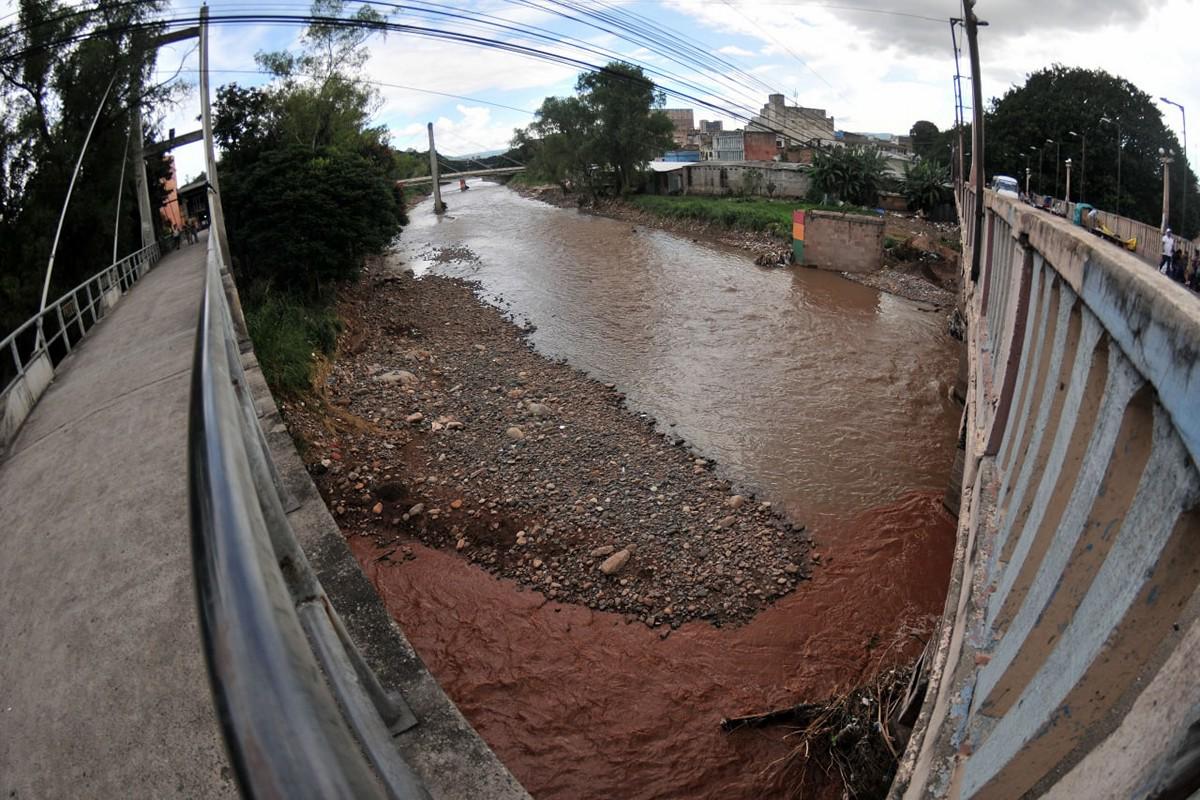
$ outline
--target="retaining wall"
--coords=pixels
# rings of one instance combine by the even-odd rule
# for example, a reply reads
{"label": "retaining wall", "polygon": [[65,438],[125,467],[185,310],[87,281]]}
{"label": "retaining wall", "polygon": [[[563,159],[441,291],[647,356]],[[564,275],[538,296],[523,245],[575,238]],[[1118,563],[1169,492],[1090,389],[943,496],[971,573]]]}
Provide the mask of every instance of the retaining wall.
{"label": "retaining wall", "polygon": [[929,691],[891,793],[896,798],[1185,797],[1200,788],[1193,729],[1200,726],[1200,592],[1200,413],[1200,300],[1135,257],[1058,218],[988,192],[983,229],[975,231],[970,189],[962,193],[964,252],[982,235],[984,260],[978,282],[964,275],[970,373],[962,435],[965,463],[955,567],[943,619],[932,640]]}
{"label": "retaining wall", "polygon": [[805,237],[804,264],[828,270],[861,273],[877,271],[882,267],[885,223],[882,218],[867,215],[819,211],[810,211],[805,214]]}

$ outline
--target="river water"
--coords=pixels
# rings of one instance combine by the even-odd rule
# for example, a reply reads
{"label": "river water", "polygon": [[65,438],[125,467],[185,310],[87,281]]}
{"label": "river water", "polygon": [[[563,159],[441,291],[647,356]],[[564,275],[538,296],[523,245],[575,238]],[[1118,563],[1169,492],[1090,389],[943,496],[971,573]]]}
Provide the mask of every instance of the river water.
{"label": "river water", "polygon": [[[625,392],[632,407],[647,412],[719,464],[728,478],[758,490],[811,529],[896,499],[912,489],[944,489],[959,415],[949,396],[957,361],[957,343],[945,334],[945,315],[821,270],[757,268],[744,252],[532,201],[498,185],[475,181],[468,192],[448,191],[449,213],[438,219],[426,203],[414,209],[403,237],[403,256],[413,267],[478,281],[493,302],[500,296],[514,315],[537,325],[532,342],[544,354],[560,358]],[[479,259],[436,263],[436,248],[466,248]]]}
{"label": "river water", "polygon": [[468,193],[448,192],[449,214],[437,219],[428,201],[412,210],[397,260],[405,266],[478,281],[484,296],[537,328],[531,339],[541,353],[567,361],[625,392],[632,409],[649,413],[719,465],[723,473],[808,525],[821,559],[810,580],[739,629],[717,629],[702,621],[686,624],[666,637],[617,615],[551,602],[449,554],[414,545],[414,561],[379,561],[365,536],[350,540],[359,561],[417,650],[461,710],[536,798],[747,798],[788,796],[786,728],[720,733],[719,719],[829,697],[892,658],[919,653],[921,640],[903,632],[941,613],[953,550],[954,524],[938,502],[950,471],[958,412],[948,397],[958,354],[941,315],[822,271],[756,268],[747,253],[527,200],[502,187],[474,181]]}

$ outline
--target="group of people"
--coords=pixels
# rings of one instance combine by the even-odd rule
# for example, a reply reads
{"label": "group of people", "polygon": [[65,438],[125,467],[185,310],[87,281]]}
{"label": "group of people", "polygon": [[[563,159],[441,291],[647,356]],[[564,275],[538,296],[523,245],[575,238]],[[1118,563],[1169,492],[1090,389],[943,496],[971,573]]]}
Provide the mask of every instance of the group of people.
{"label": "group of people", "polygon": [[198,227],[195,221],[190,218],[184,221],[183,225],[177,228],[175,232],[176,240],[185,244],[192,244],[198,242]]}
{"label": "group of people", "polygon": [[1190,255],[1178,245],[1169,226],[1163,233],[1159,271],[1163,274],[1195,291],[1200,291],[1200,248],[1190,247]]}

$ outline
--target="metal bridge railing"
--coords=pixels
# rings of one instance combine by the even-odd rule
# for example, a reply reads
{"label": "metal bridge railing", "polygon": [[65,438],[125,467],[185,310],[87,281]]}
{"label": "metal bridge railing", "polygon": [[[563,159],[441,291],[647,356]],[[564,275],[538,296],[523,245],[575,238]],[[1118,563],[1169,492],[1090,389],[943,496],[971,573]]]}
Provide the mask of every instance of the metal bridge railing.
{"label": "metal bridge railing", "polygon": [[203,644],[218,718],[240,788],[246,797],[428,799],[427,791],[397,751],[392,735],[416,723],[402,699],[387,695],[353,643],[297,543],[287,517],[283,492],[261,429],[243,369],[223,274],[221,251],[215,234],[209,237],[203,302],[195,347],[188,437],[189,493],[195,583]]}
{"label": "metal bridge railing", "polygon": [[100,320],[104,318],[126,292],[145,275],[161,256],[160,244],[155,242],[119,260],[61,296],[0,341],[0,429],[0,452],[10,443],[37,401],[53,379],[56,367]]}

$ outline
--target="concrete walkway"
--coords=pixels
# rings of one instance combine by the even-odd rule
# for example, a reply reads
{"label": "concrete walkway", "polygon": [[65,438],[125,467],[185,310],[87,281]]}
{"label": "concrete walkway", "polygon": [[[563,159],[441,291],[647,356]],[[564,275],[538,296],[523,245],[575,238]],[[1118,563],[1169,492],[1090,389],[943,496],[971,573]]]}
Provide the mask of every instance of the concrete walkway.
{"label": "concrete walkway", "polygon": [[0,467],[0,798],[216,798],[237,796],[213,712],[199,637],[192,584],[187,499],[186,435],[192,350],[204,275],[205,244],[198,243],[168,256],[126,296],[66,363],[25,424]]}

